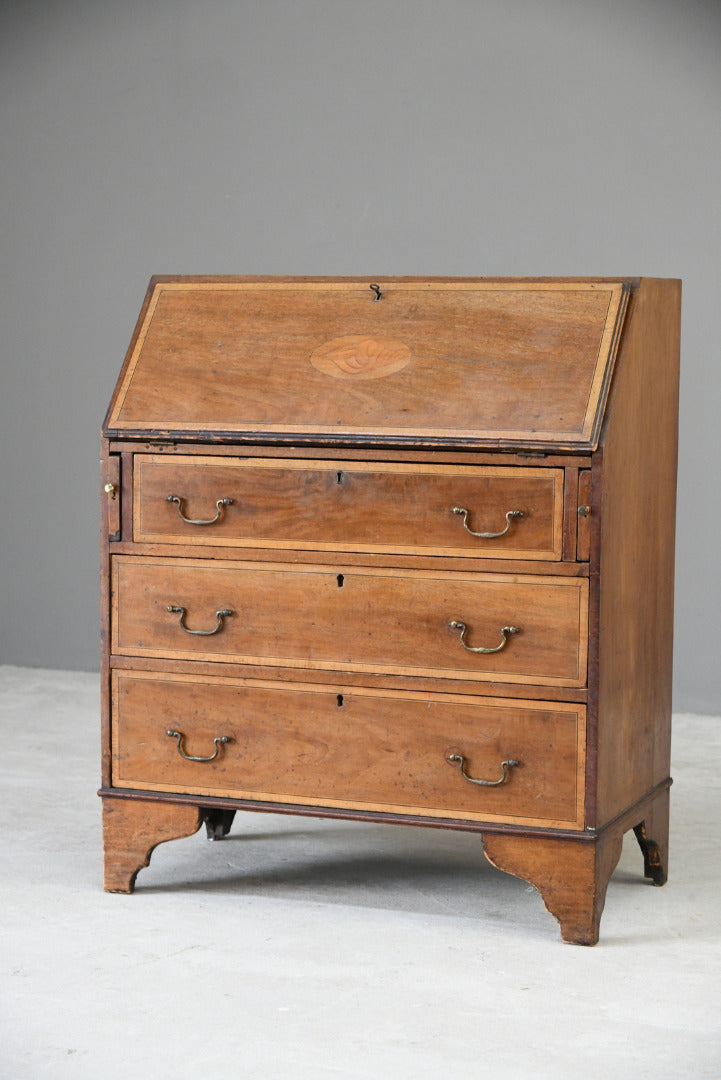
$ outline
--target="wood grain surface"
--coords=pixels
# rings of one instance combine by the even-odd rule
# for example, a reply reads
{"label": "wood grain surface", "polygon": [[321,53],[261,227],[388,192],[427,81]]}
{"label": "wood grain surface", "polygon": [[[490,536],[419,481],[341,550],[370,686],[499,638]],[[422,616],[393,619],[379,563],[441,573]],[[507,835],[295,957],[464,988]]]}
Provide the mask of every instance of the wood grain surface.
{"label": "wood grain surface", "polygon": [[[161,455],[136,455],[134,540],[141,543],[168,542],[199,546],[261,546],[283,549],[365,551],[406,554],[470,555],[481,558],[557,560],[561,557],[563,510],[563,471],[557,469],[376,463],[366,465],[341,459],[328,462],[279,461],[250,458],[175,457],[170,459]],[[183,516],[210,522],[216,515],[217,499],[233,499],[212,525],[189,525],[182,520],[177,504],[167,502],[170,494],[182,499]],[[497,538],[474,537],[467,531],[481,532],[506,534]],[[468,510],[468,530],[462,515],[453,512],[455,507]],[[506,513],[518,510],[523,515],[509,520]]]}
{"label": "wood grain surface", "polygon": [[[565,704],[371,690],[339,684],[327,687],[125,671],[114,673],[113,785],[119,787],[399,812],[572,828],[583,826],[584,707]],[[450,752],[465,757],[465,770],[472,778],[499,779],[503,760],[518,759],[504,784],[493,788],[473,785],[446,758]],[[189,756],[210,757],[215,753],[215,738],[227,737],[212,762],[185,761],[168,729],[182,733],[181,749]]]}
{"label": "wood grain surface", "polygon": [[[107,419],[106,434],[169,432],[206,438],[210,433],[272,435],[423,437],[459,443],[587,449],[595,447],[629,287],[623,281],[524,281],[384,279],[379,303],[366,280],[232,279],[205,281],[190,278],[155,282]],[[403,356],[382,379],[368,379],[368,348],[360,344],[357,358],[346,349],[340,379],[320,369],[311,360],[340,340],[394,342],[370,364],[382,369],[383,355]]]}
{"label": "wood grain surface", "polygon": [[674,568],[680,320],[680,281],[643,280],[634,300],[619,359],[602,446],[594,464],[600,518],[595,571],[599,585],[598,634],[598,790],[597,824],[606,822],[669,776],[672,696]]}
{"label": "wood grain surface", "polygon": [[[113,558],[113,650],[116,654],[261,662],[288,666],[457,677],[481,681],[543,682],[549,685],[583,686],[586,680],[587,580],[577,578],[374,569],[370,567],[311,566],[117,556]],[[461,644],[461,632],[450,623],[460,620],[467,626],[466,645],[494,649],[503,641],[502,628],[515,625],[519,633],[508,634],[503,650],[487,654],[471,652]],[[168,612],[169,605],[185,608],[187,629],[209,631],[217,625],[217,611],[231,610],[216,634],[194,635],[181,627],[178,613]]]}

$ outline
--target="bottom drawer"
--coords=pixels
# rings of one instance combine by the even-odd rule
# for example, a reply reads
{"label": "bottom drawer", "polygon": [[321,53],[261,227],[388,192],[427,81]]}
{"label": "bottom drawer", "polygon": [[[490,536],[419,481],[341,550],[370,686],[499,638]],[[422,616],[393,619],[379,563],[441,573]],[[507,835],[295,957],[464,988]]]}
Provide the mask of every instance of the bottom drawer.
{"label": "bottom drawer", "polygon": [[[345,687],[116,670],[113,674],[112,781],[115,787],[282,803],[563,828],[583,828],[585,707],[577,705]],[[488,786],[471,782],[480,779],[503,782]]]}

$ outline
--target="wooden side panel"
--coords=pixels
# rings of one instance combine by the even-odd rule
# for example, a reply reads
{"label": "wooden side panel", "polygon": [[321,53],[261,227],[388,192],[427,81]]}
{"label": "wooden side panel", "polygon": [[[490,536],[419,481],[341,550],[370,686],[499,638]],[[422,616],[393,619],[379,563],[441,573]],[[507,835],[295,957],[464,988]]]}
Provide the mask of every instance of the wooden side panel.
{"label": "wooden side panel", "polygon": [[574,508],[577,526],[577,557],[579,561],[588,561],[590,557],[590,540],[591,534],[590,517],[593,512],[591,505],[591,469],[581,469],[578,475],[578,505]]}
{"label": "wooden side panel", "polygon": [[126,451],[121,456],[122,483],[121,500],[121,533],[123,539],[130,541],[133,533],[133,514],[135,477],[133,460],[135,456],[130,452]]}
{"label": "wooden side panel", "polygon": [[101,468],[101,482],[103,486],[105,525],[105,534],[108,542],[118,542],[122,539],[121,524],[121,504],[122,496],[120,455],[111,453],[103,456]]}
{"label": "wooden side panel", "polygon": [[600,574],[597,760],[598,779],[597,826],[607,822],[669,777],[670,743],[675,510],[680,314],[680,281],[644,279],[633,301],[610,396],[608,418],[594,467],[601,493],[600,552],[596,552],[591,575]]}
{"label": "wooden side panel", "polygon": [[569,467],[564,470],[564,484],[563,539],[562,556],[565,561],[573,561],[576,557],[577,528],[576,521],[577,514],[576,509],[578,497],[578,480],[579,474],[577,469]]}
{"label": "wooden side panel", "polygon": [[[103,786],[110,784],[111,765],[110,756],[110,681],[109,664],[111,631],[110,626],[110,577],[109,536],[116,523],[111,518],[111,512],[114,518],[115,510],[111,510],[111,501],[103,488],[106,483],[119,484],[119,475],[116,475],[117,457],[111,458],[108,442],[103,437],[100,444],[100,502],[100,649],[101,703],[101,771]],[[118,495],[115,504],[120,504]]]}

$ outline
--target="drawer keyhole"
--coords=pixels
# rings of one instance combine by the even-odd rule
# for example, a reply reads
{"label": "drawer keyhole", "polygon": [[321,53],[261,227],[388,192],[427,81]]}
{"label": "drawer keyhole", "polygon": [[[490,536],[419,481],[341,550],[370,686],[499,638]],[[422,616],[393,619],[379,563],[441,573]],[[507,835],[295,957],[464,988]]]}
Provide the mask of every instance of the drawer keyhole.
{"label": "drawer keyhole", "polygon": [[342,694],[338,694],[337,697],[337,705],[338,707],[342,707],[344,703],[344,699]]}
{"label": "drawer keyhole", "polygon": [[338,484],[342,484],[343,482],[343,473],[342,471],[338,471],[336,475],[337,483]]}
{"label": "drawer keyhole", "polygon": [[339,588],[343,587],[344,583],[344,575],[342,574],[338,574],[337,577],[337,584]]}

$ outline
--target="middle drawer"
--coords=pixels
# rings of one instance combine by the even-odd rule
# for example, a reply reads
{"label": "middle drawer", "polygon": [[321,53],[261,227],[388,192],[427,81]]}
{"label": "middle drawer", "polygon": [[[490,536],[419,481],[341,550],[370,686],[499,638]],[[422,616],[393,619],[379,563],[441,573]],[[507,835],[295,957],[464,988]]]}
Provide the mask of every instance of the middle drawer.
{"label": "middle drawer", "polygon": [[309,668],[582,687],[586,683],[588,583],[583,578],[333,566],[308,566],[118,555],[113,558],[112,648],[116,654],[247,663]]}

